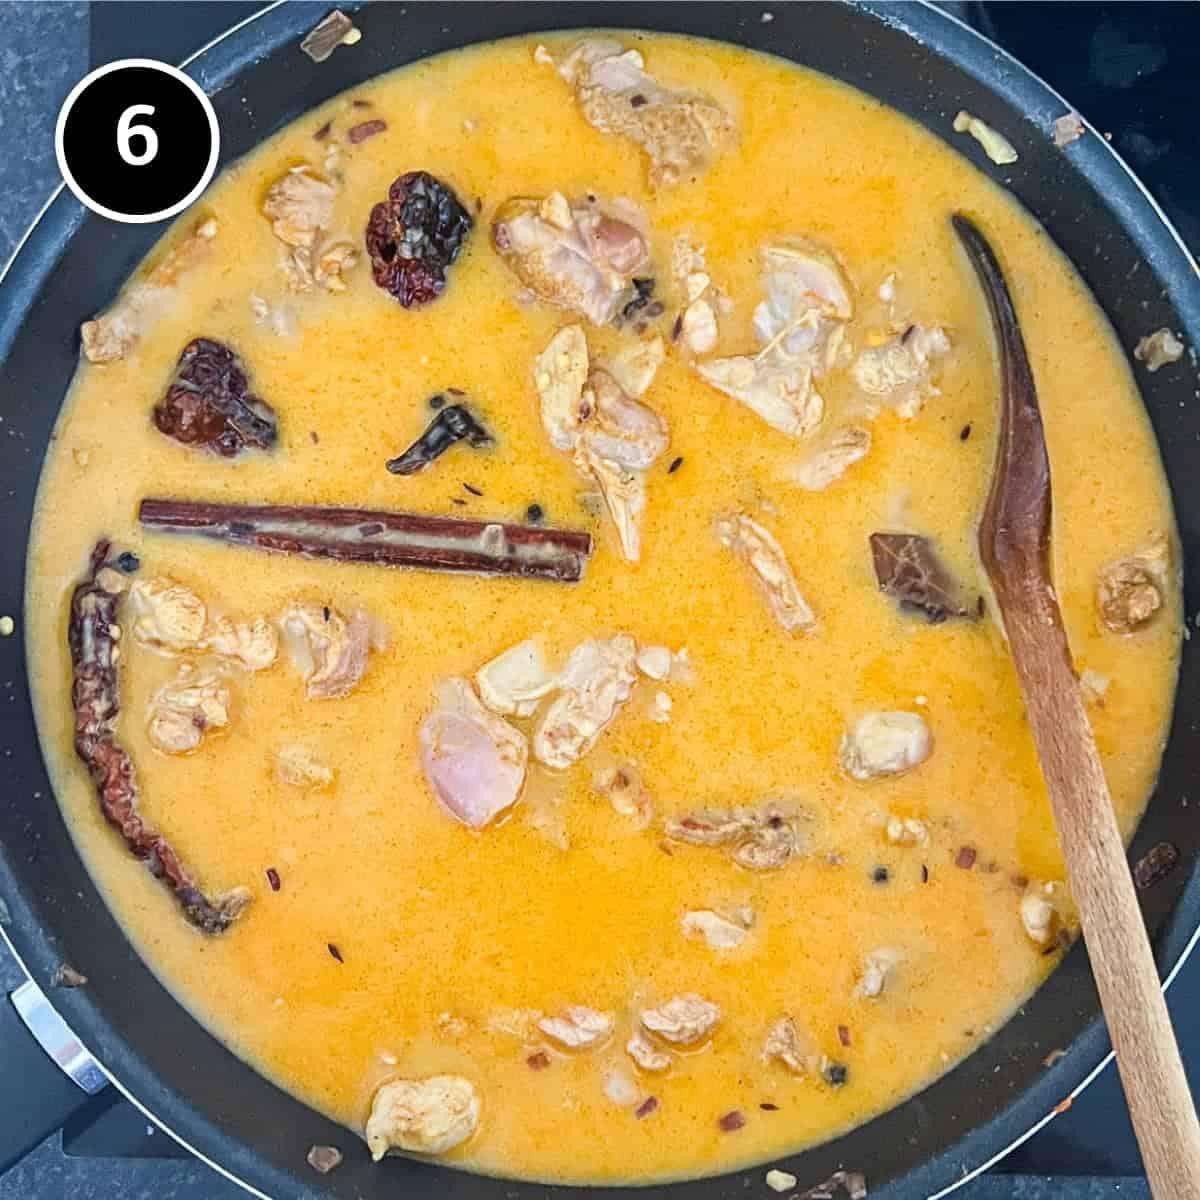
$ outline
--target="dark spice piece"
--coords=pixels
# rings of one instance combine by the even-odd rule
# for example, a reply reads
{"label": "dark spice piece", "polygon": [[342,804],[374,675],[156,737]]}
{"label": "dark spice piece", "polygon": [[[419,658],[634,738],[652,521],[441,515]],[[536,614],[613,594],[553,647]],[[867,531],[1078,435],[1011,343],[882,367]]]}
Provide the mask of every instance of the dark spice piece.
{"label": "dark spice piece", "polygon": [[315,131],[313,135],[315,140],[324,140],[330,133],[332,126],[332,121],[327,121]]}
{"label": "dark spice piece", "polygon": [[836,1062],[832,1062],[826,1066],[823,1073],[826,1080],[832,1087],[841,1087],[848,1081],[848,1067],[844,1064]]}
{"label": "dark spice piece", "polygon": [[388,128],[386,121],[377,118],[354,125],[347,131],[347,138],[351,144],[358,144],[384,131]]}
{"label": "dark spice piece", "polygon": [[451,503],[457,506],[463,507],[467,506],[468,502],[458,497],[451,497]]}
{"label": "dark spice piece", "polygon": [[319,434],[315,431],[310,431],[310,438],[313,444],[319,444]]}
{"label": "dark spice piece", "polygon": [[526,518],[529,523],[534,525],[541,524],[545,518],[545,513],[543,508],[540,504],[534,503],[529,505],[526,511]]}
{"label": "dark spice piece", "polygon": [[738,1110],[733,1110],[721,1116],[718,1120],[718,1125],[721,1130],[725,1132],[733,1132],[739,1130],[744,1127],[746,1123],[746,1119],[743,1113]]}
{"label": "dark spice piece", "polygon": [[350,18],[336,8],[302,39],[300,48],[314,63],[320,63],[326,60],[354,27]]}
{"label": "dark spice piece", "polygon": [[683,318],[681,313],[674,322],[672,327],[671,338],[673,342],[677,341],[682,333],[683,323]]}
{"label": "dark spice piece", "polygon": [[869,536],[875,573],[881,590],[898,600],[902,609],[923,612],[934,625],[949,617],[965,617],[968,611],[961,602],[959,586],[939,560],[929,539],[918,535],[876,532]]}
{"label": "dark spice piece", "polygon": [[880,865],[875,867],[872,871],[871,876],[873,882],[877,884],[885,884],[889,882],[890,876],[889,869],[885,866]]}
{"label": "dark spice piece", "polygon": [[632,284],[635,295],[620,309],[620,315],[623,320],[632,320],[640,312],[648,307],[656,285],[655,279],[646,277],[632,279]]}
{"label": "dark spice piece", "polygon": [[929,878],[929,870],[927,865],[922,864],[921,871],[921,879],[923,884],[928,882]]}
{"label": "dark spice piece", "polygon": [[759,1108],[764,1111],[774,1112],[779,1110],[779,1106],[770,1102],[763,1102],[759,1104]]}
{"label": "dark spice piece", "polygon": [[137,785],[133,761],[116,739],[116,725],[119,712],[119,681],[114,631],[119,630],[118,611],[123,590],[112,591],[107,572],[115,573],[108,540],[101,539],[93,549],[88,572],[72,595],[68,635],[73,671],[72,700],[75,719],[74,749],[93,777],[103,816],[121,835],[129,850],[170,887],[189,921],[206,933],[215,934],[226,929],[250,901],[250,893],[241,887],[210,901],[198,888],[166,839],[146,826],[136,811]]}
{"label": "dark spice piece", "polygon": [[[493,520],[469,520],[392,511],[311,506],[254,506],[149,498],[142,501],[138,516],[144,527],[177,534],[189,534],[241,546],[299,556],[395,567],[404,566],[433,570],[547,579],[562,582],[577,582],[592,551],[592,537],[586,531],[508,524]],[[382,525],[385,532],[367,537],[361,531],[366,526]]]}
{"label": "dark spice piece", "polygon": [[851,1044],[851,1036],[848,1027],[844,1025],[838,1025],[837,1030],[837,1034],[840,1044],[844,1047],[849,1047]]}
{"label": "dark spice piece", "polygon": [[140,561],[136,555],[131,552],[123,552],[116,560],[118,568],[125,574],[131,574],[137,572],[140,568]]}
{"label": "dark spice piece", "polygon": [[363,109],[372,107],[372,101],[362,98],[356,98],[351,101],[352,106],[356,108]]}
{"label": "dark spice piece", "polygon": [[955,866],[961,869],[970,869],[974,866],[977,856],[977,852],[975,848],[970,846],[963,846],[958,851],[954,860]]}
{"label": "dark spice piece", "polygon": [[340,950],[335,943],[329,942],[331,943],[327,943],[327,948],[331,956],[340,963],[344,963],[344,959]]}
{"label": "dark spice piece", "polygon": [[271,407],[249,391],[247,379],[237,355],[222,343],[206,338],[196,338],[184,348],[165,396],[153,410],[154,425],[165,435],[186,445],[202,446],[225,457],[233,457],[248,446],[268,450],[276,443],[278,433],[275,415]]}
{"label": "dark spice piece", "polygon": [[684,460],[682,456],[678,456],[673,459],[668,468],[668,474],[674,474],[682,465]]}
{"label": "dark spice piece", "polygon": [[278,892],[281,887],[281,882],[280,877],[276,869],[269,867],[266,871],[266,875],[271,891]]}
{"label": "dark spice piece", "polygon": [[448,186],[426,172],[417,171],[400,176],[391,184],[387,201],[373,206],[366,230],[366,248],[371,259],[374,281],[407,308],[427,304],[445,289],[447,268],[456,260],[474,221]]}
{"label": "dark spice piece", "polygon": [[636,108],[643,106],[648,103],[647,99],[642,93],[635,93],[630,100],[631,107]]}
{"label": "dark spice piece", "polygon": [[634,1110],[634,1116],[638,1119],[642,1119],[653,1113],[659,1106],[659,1102],[657,1098],[653,1096],[649,1096]]}
{"label": "dark spice piece", "polygon": [[70,989],[84,986],[88,981],[88,977],[69,965],[64,963],[57,967],[52,976],[51,983],[53,987]]}
{"label": "dark spice piece", "polygon": [[314,1145],[310,1149],[305,1159],[311,1167],[320,1174],[328,1174],[339,1166],[343,1160],[343,1155],[337,1148],[325,1145]]}
{"label": "dark spice piece", "polygon": [[431,397],[428,402],[430,409],[437,411],[442,409],[446,403],[445,397],[439,393]]}
{"label": "dark spice piece", "polygon": [[464,405],[453,405],[441,409],[422,435],[402,454],[386,463],[387,471],[400,475],[411,475],[422,471],[458,441],[465,440],[475,449],[493,444],[494,439]]}
{"label": "dark spice piece", "polygon": [[961,428],[959,436],[961,442],[969,439],[972,431],[972,427],[971,423],[968,423]]}
{"label": "dark spice piece", "polygon": [[1138,889],[1146,889],[1166,878],[1177,866],[1179,859],[1179,853],[1176,847],[1168,842],[1160,842],[1138,861],[1133,870],[1134,879]]}
{"label": "dark spice piece", "polygon": [[482,497],[484,494],[482,490],[465,481],[462,486],[469,493],[477,497]]}
{"label": "dark spice piece", "polygon": [[526,1060],[527,1064],[531,1069],[539,1071],[548,1068],[551,1064],[551,1060],[548,1054],[543,1050],[538,1050],[528,1056]]}

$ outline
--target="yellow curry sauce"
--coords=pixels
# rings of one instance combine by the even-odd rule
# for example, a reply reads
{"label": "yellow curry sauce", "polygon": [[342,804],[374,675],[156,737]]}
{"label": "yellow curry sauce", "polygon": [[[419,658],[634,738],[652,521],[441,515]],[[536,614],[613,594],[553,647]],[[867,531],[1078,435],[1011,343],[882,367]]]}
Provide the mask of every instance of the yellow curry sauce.
{"label": "yellow curry sauce", "polygon": [[[867,535],[897,526],[930,535],[973,599],[983,584],[973,540],[994,450],[998,379],[985,310],[947,219],[966,210],[1000,247],[1029,343],[1055,477],[1055,576],[1077,663],[1112,680],[1102,703],[1089,709],[1124,832],[1134,829],[1155,776],[1168,722],[1181,632],[1179,600],[1133,637],[1106,632],[1095,612],[1096,572],[1174,524],[1157,450],[1125,358],[1089,294],[1043,233],[1006,194],[938,140],[863,94],[768,57],[688,38],[627,35],[662,82],[705,90],[734,115],[738,140],[699,179],[651,192],[641,151],[586,124],[564,83],[524,38],[447,55],[393,73],[313,111],[225,172],[201,203],[218,224],[212,251],[124,361],[80,367],[46,464],[31,554],[27,612],[35,705],[58,796],[88,864],[143,956],[201,1021],[272,1080],[357,1130],[381,1081],[450,1072],[471,1079],[483,1104],[479,1130],[446,1158],[488,1172],[566,1181],[650,1180],[726,1170],[823,1140],[903,1100],[984,1041],[1055,965],[1022,931],[1020,879],[1063,878],[1052,820],[1002,634],[992,618],[931,623],[900,612],[875,586]],[[875,293],[891,273],[915,317],[945,327],[953,349],[935,373],[940,390],[911,421],[885,410],[873,423],[871,453],[823,492],[803,491],[785,478],[806,448],[703,382],[673,348],[644,400],[667,420],[671,448],[649,473],[641,563],[623,562],[611,523],[580,505],[584,483],[542,431],[530,363],[570,315],[527,301],[489,243],[490,217],[507,197],[554,192],[632,197],[649,217],[655,273],[669,290],[671,239],[683,231],[705,246],[710,273],[735,306],[721,318],[721,352],[747,347],[763,242],[802,233],[836,249],[856,290],[849,340],[863,346],[884,310]],[[350,697],[312,701],[285,658],[261,673],[232,675],[232,721],[186,756],[161,755],[146,741],[145,706],[179,662],[125,642],[120,737],[138,765],[143,815],[164,831],[210,893],[247,884],[255,901],[224,936],[201,935],[106,825],[72,745],[66,622],[70,591],[100,533],[233,617],[276,616],[293,600],[368,611],[391,635]],[[440,677],[472,674],[507,647],[536,635],[555,664],[583,639],[619,633],[689,653],[691,682],[643,683],[592,753],[479,833],[455,823],[435,801],[419,767],[417,732]],[[596,551],[579,585],[440,575],[287,558],[139,531],[136,505],[146,495],[370,506],[517,520],[536,501],[550,524],[590,528]],[[401,172],[427,169],[482,211],[441,299],[408,312],[372,283],[368,262],[348,271],[346,292],[288,298],[262,196],[285,168],[325,158],[312,133],[329,120],[341,145],[338,223],[360,243],[369,210]],[[200,334],[231,345],[280,419],[280,445],[230,462],[163,438],[149,421],[184,344]],[[806,853],[777,872],[745,872],[717,849],[664,844],[662,818],[708,805],[753,804],[789,796],[809,812]],[[820,622],[814,632],[789,638],[711,528],[717,513],[748,512],[778,537]],[[903,776],[856,782],[838,766],[842,731],[870,709],[919,711],[933,734],[930,758]],[[624,1051],[635,1007],[692,991],[722,1008],[713,1038],[659,1075],[637,1071]],[[423,474],[400,479],[383,469],[429,422],[428,396],[460,387],[499,438],[490,452],[456,446]],[[763,1061],[764,1035],[787,1012],[848,1072],[842,1087]],[[617,1032],[601,1047],[569,1054],[528,1028],[528,1009],[551,1014],[570,1003],[617,1014]],[[653,800],[654,822],[641,831],[590,786],[598,767],[633,762]],[[680,931],[686,910],[747,904],[757,919],[740,947],[719,952]],[[293,742],[308,746],[337,773],[329,789],[298,789],[278,779],[275,752]],[[904,955],[882,996],[861,995],[863,960],[881,945]],[[251,296],[293,305],[298,329],[287,336],[254,319]],[[889,844],[882,823],[889,814],[926,823],[928,847]],[[659,1106],[643,1119],[605,1093],[614,1071]],[[363,98],[389,128],[359,145],[343,144]],[[846,371],[822,382],[830,419],[856,400]],[[635,335],[587,327],[595,354]],[[658,690],[673,701],[667,722],[653,720]],[[745,1126],[725,1132],[718,1118],[737,1109]],[[654,329],[670,339],[671,305]]]}

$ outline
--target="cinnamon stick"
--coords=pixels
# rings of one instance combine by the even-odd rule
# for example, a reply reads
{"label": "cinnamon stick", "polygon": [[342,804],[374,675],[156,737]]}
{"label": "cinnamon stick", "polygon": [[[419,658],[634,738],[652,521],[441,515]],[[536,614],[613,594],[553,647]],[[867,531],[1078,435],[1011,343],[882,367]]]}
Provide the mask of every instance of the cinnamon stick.
{"label": "cinnamon stick", "polygon": [[149,498],[141,502],[139,519],[146,528],[177,534],[192,534],[236,545],[313,558],[442,571],[539,578],[562,582],[579,581],[592,548],[592,537],[585,531],[442,517],[383,510],[305,506],[237,505],[196,501]]}

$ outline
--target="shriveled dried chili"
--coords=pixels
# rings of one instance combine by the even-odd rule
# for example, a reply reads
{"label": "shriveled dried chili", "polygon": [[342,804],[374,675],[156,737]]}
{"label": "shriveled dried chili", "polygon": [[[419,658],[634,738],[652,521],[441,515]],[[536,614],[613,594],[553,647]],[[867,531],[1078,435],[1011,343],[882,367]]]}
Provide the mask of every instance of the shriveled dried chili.
{"label": "shriveled dried chili", "polygon": [[494,438],[465,405],[456,404],[440,409],[423,434],[404,453],[386,462],[387,471],[400,475],[412,475],[424,470],[454,444],[464,440],[475,449],[493,444]]}
{"label": "shriveled dried chili", "polygon": [[119,707],[119,605],[129,581],[118,569],[119,558],[110,558],[110,543],[102,538],[93,549],[88,572],[73,592],[68,633],[73,672],[72,698],[75,717],[75,749],[94,780],[103,816],[121,835],[130,851],[171,889],[189,921],[208,934],[223,932],[249,903],[250,893],[241,887],[210,900],[198,888],[165,837],[147,827],[136,811],[138,791],[134,763],[115,737]]}

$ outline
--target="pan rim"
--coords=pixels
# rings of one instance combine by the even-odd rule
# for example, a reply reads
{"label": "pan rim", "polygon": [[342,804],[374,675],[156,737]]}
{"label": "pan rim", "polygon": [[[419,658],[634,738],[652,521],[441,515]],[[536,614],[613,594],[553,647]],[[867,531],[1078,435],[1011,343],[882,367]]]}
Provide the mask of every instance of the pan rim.
{"label": "pan rim", "polygon": [[[1067,111],[1074,111],[1068,101],[1042,78],[985,35],[928,0],[908,0],[900,5],[881,0],[841,0],[847,7],[856,8],[918,43],[923,43],[1008,102],[1029,112],[1027,89],[1033,85]],[[1107,140],[1084,119],[1090,137],[1088,141],[1110,166],[1116,163],[1127,184],[1132,184],[1139,202],[1148,208],[1193,272],[1188,306],[1176,305],[1185,323],[1200,324],[1200,268],[1194,255],[1148,188]],[[144,1104],[107,1068],[97,1062],[115,1088],[163,1132],[220,1175],[262,1200],[272,1197],[198,1149]],[[1006,79],[978,73],[933,36],[939,24],[987,48],[1012,71]],[[1079,1096],[1114,1059],[1113,1051],[1101,1052],[1104,1036],[1103,1015],[1098,1012],[1075,1039],[1079,1060],[1096,1061],[1067,1095],[1073,1100]],[[1057,1116],[1057,1108],[1043,1115],[1002,1149],[943,1188],[929,1193],[926,1200],[941,1200],[995,1166]],[[285,0],[274,0],[241,20],[181,61],[180,68],[192,67],[217,47],[276,10],[285,7]],[[60,182],[31,221],[0,272],[1,289],[33,236],[67,188]],[[1199,922],[1160,984],[1164,992],[1168,990],[1200,940]],[[22,317],[0,313],[0,358],[4,357]],[[60,234],[69,239],[84,210],[76,203],[62,213]],[[1167,923],[1175,922],[1192,892],[1200,892],[1200,871],[1188,883]],[[0,935],[29,979],[34,978],[4,925],[0,924]],[[1010,1109],[1011,1105],[963,1135],[967,1139]],[[366,0],[351,0],[342,7],[351,12],[361,7]],[[38,294],[46,272],[35,270],[38,277],[31,294]],[[4,848],[0,846],[0,875],[7,873]],[[263,1158],[268,1173],[283,1171]],[[932,1162],[947,1156],[949,1148],[936,1152]],[[286,7],[303,12],[309,5],[295,4]],[[1096,167],[1080,168],[1082,174],[1092,176]],[[99,1010],[92,1008],[95,1017],[107,1024]],[[749,1170],[765,1168],[768,1162]],[[301,27],[306,17],[295,22]],[[728,1175],[744,1173],[744,1168]]]}

